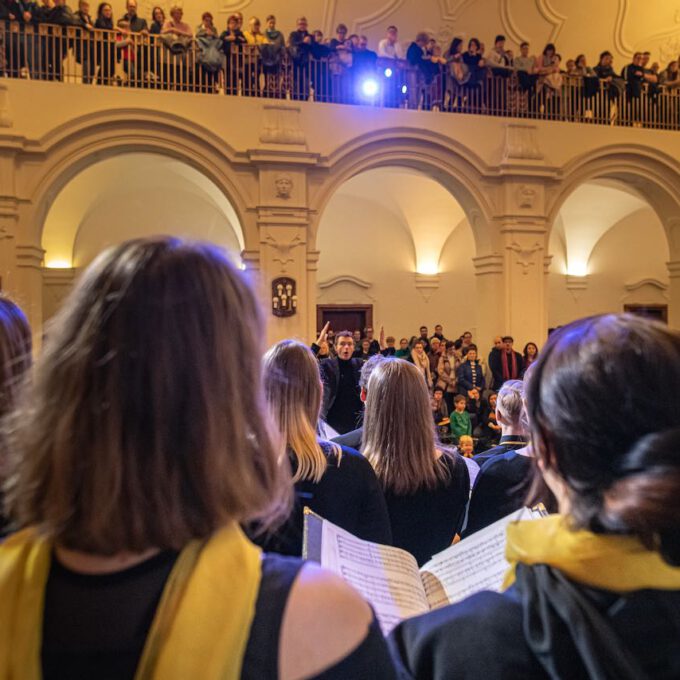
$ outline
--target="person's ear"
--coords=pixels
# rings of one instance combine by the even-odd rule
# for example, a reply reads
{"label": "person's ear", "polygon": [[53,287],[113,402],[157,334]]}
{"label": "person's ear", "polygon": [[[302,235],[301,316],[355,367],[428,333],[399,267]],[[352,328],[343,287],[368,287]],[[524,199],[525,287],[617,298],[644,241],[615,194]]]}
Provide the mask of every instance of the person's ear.
{"label": "person's ear", "polygon": [[361,390],[360,394],[360,398],[362,402],[366,402],[367,398],[367,393],[366,388],[362,387]]}

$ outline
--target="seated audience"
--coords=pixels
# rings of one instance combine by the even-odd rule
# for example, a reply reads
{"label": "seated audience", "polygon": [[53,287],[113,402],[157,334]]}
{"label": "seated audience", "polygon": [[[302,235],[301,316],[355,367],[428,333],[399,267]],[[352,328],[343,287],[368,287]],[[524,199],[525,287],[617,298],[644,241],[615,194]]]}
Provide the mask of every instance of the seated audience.
{"label": "seated audience", "polygon": [[[680,620],[680,405],[676,392],[680,379],[680,336],[659,323],[627,315],[607,315],[577,321],[552,333],[529,379],[526,397],[534,451],[543,479],[558,499],[560,514],[511,525],[507,531],[506,556],[511,566],[504,593],[481,592],[459,603],[404,622],[392,633],[392,647],[403,676],[441,679],[514,677],[529,680],[548,678],[675,678],[680,676],[680,647],[677,643]],[[479,653],[480,639],[488,653]]]}
{"label": "seated audience", "polygon": [[494,389],[499,390],[506,380],[516,380],[521,378],[523,371],[523,359],[522,355],[513,350],[514,339],[510,336],[506,336],[502,338],[502,347],[497,351],[493,350],[489,356],[489,366],[493,375]]}
{"label": "seated audience", "polygon": [[437,443],[430,407],[430,398],[421,372],[410,363],[395,359],[384,359],[375,369],[369,378],[362,452],[373,466],[384,491],[391,523],[393,544],[410,552],[421,565],[436,553],[449,546],[461,527],[469,492],[469,472],[462,457]]}
{"label": "seated audience", "polygon": [[433,385],[433,380],[430,365],[431,367],[430,360],[425,350],[423,341],[420,338],[415,341],[411,354],[411,361],[422,373],[428,388],[431,389]]}
{"label": "seated audience", "polygon": [[321,516],[362,539],[385,544],[391,544],[390,525],[383,493],[370,464],[356,451],[319,439],[315,432],[321,404],[322,388],[318,365],[311,351],[302,344],[293,340],[283,340],[269,350],[263,360],[264,389],[269,412],[285,446],[284,463],[290,465],[295,486],[295,503],[287,522],[275,531],[254,537],[266,550],[289,555],[300,556],[302,552],[303,524],[303,508],[308,507]]}
{"label": "seated audience", "polygon": [[[0,296],[0,419],[4,419],[12,410],[17,402],[32,363],[32,341],[31,330],[26,317],[20,307],[7,297]],[[0,431],[0,540],[12,529],[4,510],[2,489],[8,474],[11,453],[3,433]]]}
{"label": "seated audience", "polygon": [[468,397],[468,411],[475,414],[478,412],[481,404],[481,395],[485,387],[485,381],[483,371],[477,360],[477,349],[475,345],[470,345],[464,357],[464,361],[459,367],[457,373],[457,385],[460,392]]}
{"label": "seated audience", "polygon": [[360,347],[356,349],[353,353],[352,357],[356,359],[360,359],[362,361],[366,361],[372,354],[370,350],[371,346],[371,341],[365,337],[360,343]]}
{"label": "seated audience", "polygon": [[449,414],[453,409],[453,399],[456,393],[457,387],[457,382],[456,373],[459,363],[455,353],[455,344],[451,341],[446,341],[444,351],[440,357],[437,367],[437,381],[436,386],[444,390],[444,394]]}
{"label": "seated audience", "polygon": [[433,418],[435,425],[439,425],[445,419],[448,423],[449,413],[444,397],[444,390],[439,387],[435,387],[431,401],[431,407]]}
{"label": "seated audience", "polygon": [[478,444],[477,449],[479,453],[484,452],[500,443],[502,427],[498,424],[496,414],[497,396],[497,392],[492,392],[488,395],[486,404],[484,404],[480,418],[480,424],[475,431],[476,436],[478,436]]}
{"label": "seated audience", "polygon": [[539,352],[538,347],[535,343],[530,342],[525,345],[522,356],[523,360],[522,376],[525,375],[530,365],[537,360]]}
{"label": "seated audience", "polygon": [[[0,545],[0,677],[87,678],[270,678],[392,676],[382,637],[367,604],[338,577],[299,560],[264,554],[245,538],[237,523],[257,519],[268,524],[288,511],[291,488],[289,471],[281,465],[265,412],[260,385],[260,343],[265,331],[256,297],[227,256],[211,245],[187,245],[172,238],[129,241],[100,255],[81,277],[51,326],[32,383],[13,422],[8,509],[20,530]],[[227,336],[239,347],[238,357],[223,342]]]}
{"label": "seated audience", "polygon": [[461,435],[472,435],[472,427],[470,414],[467,410],[467,399],[463,394],[459,394],[454,397],[454,409],[450,414],[450,429],[452,435],[456,441]]}
{"label": "seated audience", "polygon": [[395,355],[396,358],[404,359],[408,359],[410,356],[409,340],[406,338],[401,338],[400,343],[400,347],[396,350]]}
{"label": "seated audience", "polygon": [[[385,340],[384,345],[386,346],[381,346],[380,354],[386,357],[395,356],[397,351],[395,346],[396,340],[394,336],[388,336]],[[384,333],[381,329],[381,342]]]}
{"label": "seated audience", "polygon": [[473,458],[474,445],[474,441],[472,437],[468,435],[462,435],[458,440],[458,452],[466,458]]}

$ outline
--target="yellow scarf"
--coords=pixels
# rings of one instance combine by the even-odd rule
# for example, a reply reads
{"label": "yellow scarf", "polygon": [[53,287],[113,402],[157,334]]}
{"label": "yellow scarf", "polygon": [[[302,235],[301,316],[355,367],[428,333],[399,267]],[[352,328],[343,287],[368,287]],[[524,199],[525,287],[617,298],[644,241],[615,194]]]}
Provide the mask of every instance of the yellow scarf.
{"label": "yellow scarf", "polygon": [[646,549],[636,537],[594,534],[588,531],[570,529],[566,518],[558,514],[536,520],[517,522],[509,525],[507,531],[506,558],[511,567],[506,575],[503,590],[514,584],[516,563],[533,564],[546,564],[556,568],[571,580],[593,587],[621,593],[643,589],[680,590],[680,569],[666,564],[657,552]]}
{"label": "yellow scarf", "polygon": [[[206,543],[194,541],[183,549],[167,582],[148,637],[136,675],[136,680],[182,680],[199,677],[203,680],[238,680],[254,614],[261,575],[261,551],[249,542],[235,523],[219,531]],[[52,544],[31,528],[11,537],[0,546],[0,677],[4,680],[41,680],[40,656],[42,624],[45,588],[50,566]]]}

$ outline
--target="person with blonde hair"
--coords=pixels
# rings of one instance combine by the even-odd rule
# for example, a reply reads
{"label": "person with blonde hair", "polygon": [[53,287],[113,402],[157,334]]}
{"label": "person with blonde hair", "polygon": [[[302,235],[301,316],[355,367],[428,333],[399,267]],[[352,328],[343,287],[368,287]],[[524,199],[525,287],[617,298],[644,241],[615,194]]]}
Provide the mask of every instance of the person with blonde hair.
{"label": "person with blonde hair", "polygon": [[431,389],[433,385],[433,379],[431,369],[431,364],[430,359],[425,350],[425,344],[419,337],[413,344],[411,352],[411,362],[423,373],[428,389]]}
{"label": "person with blonde hair", "polygon": [[392,639],[400,677],[456,680],[464,678],[521,678],[525,680],[596,678],[672,680],[680,675],[680,407],[677,392],[680,381],[680,333],[654,321],[629,315],[603,315],[576,321],[552,333],[527,379],[526,404],[537,471],[558,500],[559,513],[531,521],[512,522],[506,529],[505,554],[509,564],[502,593],[480,592],[458,603],[400,624]]}
{"label": "person with blonde hair", "polygon": [[[8,509],[20,530],[0,545],[0,677],[93,678],[232,679],[326,677],[393,677],[384,643],[368,605],[342,579],[303,561],[265,555],[245,537],[238,524],[256,519],[266,523],[287,515],[291,493],[290,471],[280,463],[260,389],[263,322],[256,296],[227,255],[212,245],[192,244],[169,238],[131,240],[102,253],[80,278],[50,328],[30,386],[24,393],[12,427]],[[241,348],[236,355],[225,337]]]}
{"label": "person with blonde hair", "polygon": [[373,466],[385,493],[392,531],[393,544],[410,552],[421,565],[436,553],[450,545],[462,524],[469,492],[470,477],[466,463],[458,453],[444,447],[437,439],[430,406],[430,397],[422,372],[411,363],[398,359],[385,359],[375,367],[369,380],[365,414],[362,452]]}
{"label": "person with blonde hair", "polygon": [[321,516],[362,539],[384,544],[391,544],[391,532],[384,496],[370,463],[354,450],[321,439],[316,435],[323,390],[317,361],[308,346],[294,340],[283,340],[272,347],[266,354],[263,361],[264,386],[266,399],[273,422],[281,434],[281,456],[283,464],[291,468],[295,486],[296,502],[287,522],[276,530],[255,539],[268,550],[279,553],[300,556],[302,551],[303,525],[303,510],[305,506]]}

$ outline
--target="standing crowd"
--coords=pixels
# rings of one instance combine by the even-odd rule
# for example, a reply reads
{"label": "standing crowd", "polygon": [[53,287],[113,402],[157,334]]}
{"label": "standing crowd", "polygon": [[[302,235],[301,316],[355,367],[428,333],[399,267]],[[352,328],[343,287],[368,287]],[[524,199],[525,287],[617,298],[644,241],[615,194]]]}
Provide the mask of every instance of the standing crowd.
{"label": "standing crowd", "polygon": [[[3,539],[0,543],[0,677],[131,679],[135,678],[280,679],[512,678],[534,680],[583,678],[672,679],[680,676],[680,411],[680,334],[658,323],[628,315],[604,315],[578,320],[553,332],[543,347],[515,353],[511,338],[500,338],[484,363],[468,332],[449,345],[440,326],[409,341],[376,340],[367,328],[357,357],[353,333],[323,331],[313,347],[287,339],[264,351],[264,316],[248,278],[217,247],[167,238],[129,240],[102,253],[82,275],[52,322],[33,366],[30,330],[21,308],[0,298],[0,469]],[[482,592],[419,617],[404,620],[385,639],[367,602],[340,577],[302,558],[304,508],[309,508],[363,539],[406,548],[420,565],[453,542],[461,541],[513,510],[540,500],[553,514],[508,525],[505,551],[509,566],[504,592]],[[482,409],[493,410],[501,436],[498,444],[469,458],[472,443],[459,436],[456,447],[441,436],[447,395],[454,395],[450,418],[470,426]]]}
{"label": "standing crowd", "polygon": [[595,117],[615,121],[625,113],[624,122],[677,124],[680,109],[672,96],[680,84],[677,58],[662,68],[647,51],[634,53],[631,63],[616,70],[611,51],[604,50],[592,67],[583,53],[565,60],[552,42],[536,55],[525,41],[516,53],[507,47],[505,35],[497,35],[489,48],[475,36],[466,41],[455,36],[449,45],[441,45],[428,32],[418,32],[411,41],[401,42],[397,26],[389,26],[383,39],[371,50],[367,36],[349,33],[346,24],[339,24],[332,38],[309,26],[306,16],[297,18],[295,29],[286,34],[278,29],[275,15],[245,19],[240,11],[228,16],[225,26],[218,26],[212,13],[204,12],[197,27],[185,23],[182,6],[173,4],[167,17],[162,7],[154,7],[149,17],[139,17],[136,0],[127,0],[125,15],[115,18],[110,3],[100,2],[93,16],[89,0],[79,0],[76,10],[59,0],[0,0],[0,75],[62,81],[65,61],[72,54],[83,83],[113,84],[256,96],[363,104],[377,99],[385,106],[503,114],[547,116],[586,121]]}

